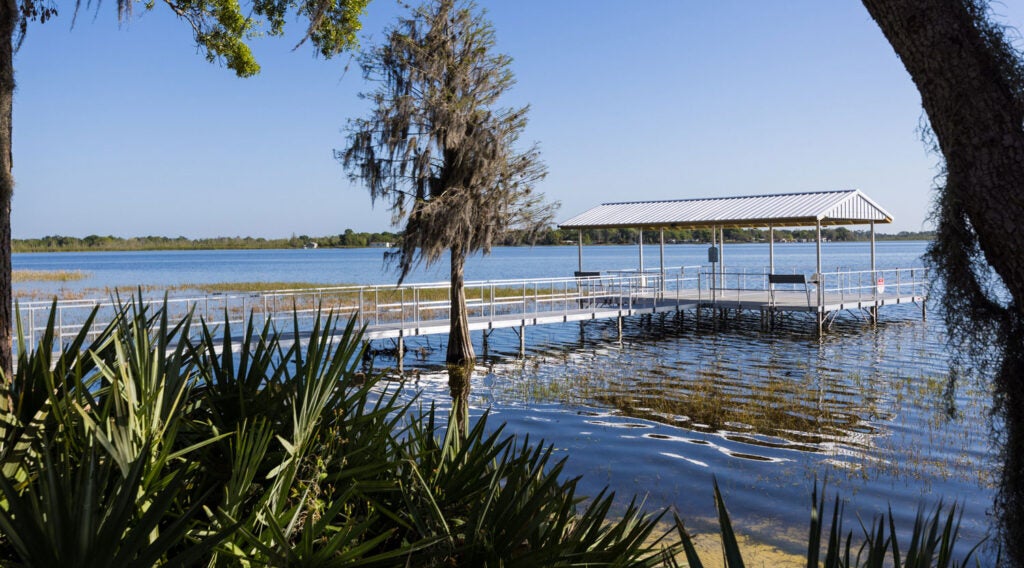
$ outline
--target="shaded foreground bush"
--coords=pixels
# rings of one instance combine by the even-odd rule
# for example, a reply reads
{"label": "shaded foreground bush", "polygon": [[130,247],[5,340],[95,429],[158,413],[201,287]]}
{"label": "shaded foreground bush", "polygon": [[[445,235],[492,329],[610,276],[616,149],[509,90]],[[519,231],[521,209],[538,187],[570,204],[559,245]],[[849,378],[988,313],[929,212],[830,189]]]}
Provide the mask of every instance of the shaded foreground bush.
{"label": "shaded foreground bush", "polygon": [[[317,320],[308,339],[296,344],[298,323],[289,335],[250,323],[237,338],[230,329],[212,330],[203,325],[197,337],[188,337],[191,321],[169,322],[167,312],[131,304],[114,322],[89,336],[84,331],[56,353],[52,319],[36,350],[28,354],[22,340],[17,370],[0,397],[0,565],[59,567],[240,566],[636,566],[675,565],[684,555],[692,566],[701,562],[678,518],[673,536],[657,529],[664,514],[645,513],[634,503],[611,518],[613,495],[605,492],[586,502],[575,493],[578,478],[563,480],[563,461],[552,459],[552,447],[488,431],[485,416],[462,439],[438,422],[435,412],[406,404],[376,379],[357,376],[362,344],[352,321],[342,326],[330,316]],[[897,566],[947,566],[956,536],[955,507],[942,525],[940,508],[914,528],[914,541],[900,554],[891,517],[863,530],[865,544],[850,558],[852,534],[844,536],[838,499],[825,558],[827,566],[882,565],[889,553]],[[715,487],[728,566],[743,565],[722,499]],[[823,499],[813,507],[807,565],[817,567],[822,533]]]}
{"label": "shaded foreground bush", "polygon": [[412,408],[375,380],[357,377],[361,340],[351,320],[340,328],[331,316],[319,320],[301,346],[272,329],[248,326],[239,338],[229,328],[215,332],[204,325],[197,339],[187,337],[190,321],[169,323],[166,311],[132,306],[90,342],[84,332],[57,354],[52,328],[30,355],[21,344],[17,372],[6,385],[0,452],[0,561],[28,566],[345,566],[518,564],[523,565],[584,564],[653,565],[662,562],[661,544],[652,535],[658,519],[631,506],[622,518],[609,519],[612,495],[601,495],[581,509],[575,479],[562,480],[562,462],[552,459],[552,448],[490,431],[482,418],[463,440],[447,434],[432,410]]}

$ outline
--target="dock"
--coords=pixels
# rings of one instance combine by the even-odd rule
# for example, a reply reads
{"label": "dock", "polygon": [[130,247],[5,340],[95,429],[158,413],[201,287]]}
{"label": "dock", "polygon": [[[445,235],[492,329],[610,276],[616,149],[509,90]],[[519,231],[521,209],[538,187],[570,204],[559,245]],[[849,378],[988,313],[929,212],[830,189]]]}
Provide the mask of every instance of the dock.
{"label": "dock", "polygon": [[[696,318],[709,311],[752,310],[760,313],[763,329],[769,330],[777,314],[806,314],[823,334],[841,312],[855,312],[874,322],[879,310],[887,306],[912,303],[920,306],[923,318],[928,279],[925,268],[905,268],[868,271],[778,275],[763,271],[720,272],[709,266],[689,266],[643,272],[627,270],[592,272],[570,277],[477,281],[465,283],[471,331],[481,331],[486,336],[498,329],[510,328],[519,336],[521,352],[525,350],[526,327],[617,318],[620,337],[624,318],[647,314],[691,312]],[[298,320],[299,329],[309,329],[319,313],[331,313],[342,318],[356,318],[367,340],[392,339],[400,343],[409,337],[448,334],[450,311],[448,283],[422,283],[401,285],[351,286],[274,291],[248,294],[222,294],[166,299],[166,305],[171,317],[195,316],[193,333],[198,333],[200,318],[213,328],[229,323],[236,334],[251,320],[260,325],[268,322],[288,333]],[[111,300],[70,300],[57,302],[53,315],[58,349],[77,334],[90,312],[98,310],[96,332],[115,317],[119,304]],[[28,302],[17,305],[28,348],[32,349],[45,329],[53,304],[46,302]],[[143,300],[151,309],[165,306],[163,297]]]}

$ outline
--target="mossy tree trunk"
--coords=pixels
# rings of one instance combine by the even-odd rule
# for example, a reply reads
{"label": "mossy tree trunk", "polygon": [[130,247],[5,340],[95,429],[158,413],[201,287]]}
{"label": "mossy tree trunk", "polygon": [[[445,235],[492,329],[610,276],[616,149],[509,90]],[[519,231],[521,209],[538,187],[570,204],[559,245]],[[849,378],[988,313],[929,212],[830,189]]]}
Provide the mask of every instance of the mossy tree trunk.
{"label": "mossy tree trunk", "polygon": [[469,327],[464,280],[464,271],[466,252],[460,244],[451,246],[450,271],[450,327],[446,358],[452,402],[451,425],[457,428],[464,436],[468,431],[468,404],[471,379],[475,361],[475,355]]}
{"label": "mossy tree trunk", "polygon": [[450,366],[461,366],[473,365],[475,358],[469,327],[465,288],[464,271],[466,253],[462,245],[456,244],[451,247],[450,274],[450,328],[448,345],[446,355],[446,364]]}
{"label": "mossy tree trunk", "polygon": [[0,0],[0,37],[4,38],[0,43],[0,369],[9,378],[13,371],[12,334],[11,227],[11,207],[14,186],[12,152],[12,131],[13,99],[15,86],[13,62],[13,44],[15,31],[19,18],[17,1],[12,0]]}
{"label": "mossy tree trunk", "polygon": [[[953,336],[965,347],[961,356],[985,364],[994,363],[994,407],[1004,423],[995,433],[1004,460],[997,508],[1001,521],[1002,545],[1011,565],[1024,566],[1024,62],[999,25],[990,20],[987,4],[980,0],[945,0],[922,3],[918,0],[862,0],[901,59],[919,91],[937,148],[944,158],[945,178],[937,199],[937,237],[929,249],[928,257],[944,283],[941,301]],[[1005,293],[986,276],[994,271],[1005,288]]]}
{"label": "mossy tree trunk", "polygon": [[1012,296],[1018,318],[1024,315],[1024,177],[1024,109],[1017,91],[1021,86],[1008,81],[1003,71],[1004,63],[992,50],[970,9],[970,0],[930,2],[924,7],[919,0],[864,0],[865,5],[901,59],[918,89],[947,170],[945,196],[969,221],[987,261],[999,275]]}

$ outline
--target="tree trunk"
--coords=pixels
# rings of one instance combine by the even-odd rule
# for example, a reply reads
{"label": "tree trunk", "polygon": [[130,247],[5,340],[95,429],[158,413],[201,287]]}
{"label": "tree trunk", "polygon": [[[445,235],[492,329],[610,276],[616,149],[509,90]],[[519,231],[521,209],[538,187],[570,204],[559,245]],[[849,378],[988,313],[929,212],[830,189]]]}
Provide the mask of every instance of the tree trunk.
{"label": "tree trunk", "polygon": [[9,380],[12,375],[12,294],[11,283],[12,279],[11,266],[11,206],[14,184],[12,172],[12,117],[14,89],[13,47],[12,43],[18,19],[18,8],[16,0],[0,0],[0,37],[4,38],[0,43],[0,369]]}
{"label": "tree trunk", "polygon": [[475,355],[470,334],[464,284],[464,268],[466,253],[460,243],[451,248],[450,329],[446,360],[449,377],[449,385],[452,398],[452,410],[448,427],[455,427],[464,437],[468,432],[468,404],[471,378],[475,360]]}
{"label": "tree trunk", "polygon": [[[970,232],[974,234],[988,264],[998,274],[1013,300],[1008,306],[982,316],[996,320],[1000,336],[980,339],[1002,347],[1002,362],[994,377],[995,409],[1004,422],[998,435],[1003,461],[997,506],[1003,551],[1010,565],[1024,566],[1024,330],[1024,166],[1024,103],[1020,99],[1019,55],[995,38],[991,24],[983,20],[980,3],[973,0],[862,0],[901,59],[919,91],[946,168],[946,185],[942,195],[943,214],[939,218],[939,241],[965,239],[951,244],[955,270],[945,276],[959,279],[953,287],[947,281],[947,294],[973,294],[962,307],[967,312],[988,301],[973,282],[970,252],[963,250],[962,242],[971,243]],[[970,313],[952,314],[953,320],[979,317]],[[948,250],[941,258],[952,256]]]}
{"label": "tree trunk", "polygon": [[1024,208],[1024,135],[1022,109],[1013,89],[1017,87],[1005,80],[1001,66],[963,0],[934,1],[923,4],[918,0],[863,0],[866,7],[898,54],[917,87],[947,168],[947,188],[969,219],[988,262],[1000,276],[1011,294],[1017,314],[1024,314]]}
{"label": "tree trunk", "polygon": [[466,252],[460,243],[451,247],[450,290],[450,328],[446,359],[447,366],[472,366],[476,360],[470,334],[464,284],[464,266],[466,258]]}

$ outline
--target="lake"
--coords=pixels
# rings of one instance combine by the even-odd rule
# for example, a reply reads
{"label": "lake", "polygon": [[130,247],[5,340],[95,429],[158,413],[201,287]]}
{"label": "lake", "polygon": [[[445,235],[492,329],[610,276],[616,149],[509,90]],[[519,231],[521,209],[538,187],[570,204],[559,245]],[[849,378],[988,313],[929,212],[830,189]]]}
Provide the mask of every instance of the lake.
{"label": "lake", "polygon": [[[963,544],[972,545],[988,533],[997,468],[989,441],[990,388],[969,369],[952,369],[939,312],[922,321],[919,306],[884,307],[876,327],[857,314],[843,314],[823,338],[817,339],[812,318],[787,317],[776,330],[762,331],[757,313],[728,318],[629,318],[620,344],[615,320],[527,328],[526,357],[518,358],[519,338],[510,330],[494,331],[485,350],[478,333],[474,337],[480,362],[471,386],[472,414],[487,412],[509,432],[552,443],[572,474],[583,474],[582,488],[591,495],[608,485],[621,496],[642,495],[648,508],[673,507],[696,532],[715,529],[711,477],[718,479],[738,531],[788,552],[802,553],[809,519],[810,492],[816,479],[847,499],[847,528],[891,507],[902,527],[910,528],[919,506],[932,507],[939,499],[963,505]],[[66,283],[17,283],[15,291],[51,294],[61,291],[105,298],[105,288],[145,286],[154,295],[163,287],[224,282],[390,283],[396,279],[382,264],[382,249],[203,251],[15,254],[14,269],[84,271],[85,279]],[[568,276],[577,268],[576,247],[496,248],[491,256],[471,258],[465,276],[470,280]],[[404,392],[448,407],[448,385],[443,369],[444,336],[411,338]],[[636,246],[584,247],[584,270],[637,268]],[[882,242],[877,245],[877,268],[920,267],[925,242]],[[824,270],[869,268],[868,243],[823,244]],[[776,271],[813,272],[815,253],[813,243],[776,244]],[[767,244],[729,245],[722,251],[727,268],[761,271],[768,261]],[[707,245],[667,245],[666,266],[706,264]],[[417,269],[406,281],[443,281],[448,267],[443,264],[429,270]],[[658,265],[659,247],[646,246],[646,267]],[[394,360],[379,358],[377,368],[394,365]]]}

